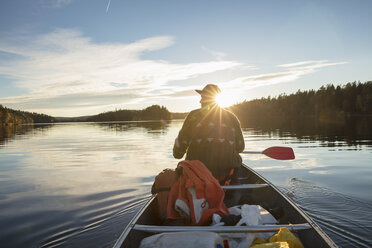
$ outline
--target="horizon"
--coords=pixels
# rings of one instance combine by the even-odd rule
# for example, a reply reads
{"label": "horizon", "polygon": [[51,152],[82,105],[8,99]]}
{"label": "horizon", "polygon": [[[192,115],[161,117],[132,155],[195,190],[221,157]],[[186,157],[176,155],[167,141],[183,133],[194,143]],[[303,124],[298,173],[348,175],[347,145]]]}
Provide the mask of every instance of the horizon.
{"label": "horizon", "polygon": [[[371,80],[370,69],[372,65],[372,31],[370,27],[372,20],[369,11],[372,6],[371,1],[342,1],[337,3],[330,1],[276,2],[238,1],[231,3],[219,1],[194,1],[182,2],[166,1],[161,3],[137,1],[131,2],[107,1],[89,1],[66,0],[46,0],[34,1],[19,0],[0,3],[0,104],[9,108],[61,117],[76,117],[92,115],[117,109],[139,110],[154,105],[164,106],[171,112],[185,113],[199,107],[199,95],[193,90],[201,89],[208,83],[217,84],[227,95],[225,104],[234,104],[264,97],[274,97],[280,94],[291,94],[298,91],[315,90],[326,84],[343,85],[354,81],[363,83]],[[353,16],[346,20],[345,16]]]}
{"label": "horizon", "polygon": [[[170,111],[167,106],[163,105],[161,105],[154,103],[156,104],[149,105],[144,107],[140,109],[132,109],[122,108],[118,109],[118,108],[106,110],[103,112],[95,113],[88,115],[67,116],[61,116],[49,115],[55,118],[77,118],[81,117],[92,116],[107,112],[112,112],[124,110],[132,110],[134,111],[143,110],[154,105],[157,105],[166,107],[169,112],[172,113],[182,113],[180,114],[188,113],[191,111],[180,112],[174,111]],[[243,103],[247,100],[243,100],[243,101],[235,103],[235,104],[224,106],[221,106],[221,104],[217,103],[219,105],[224,108],[228,108],[234,105],[238,105]],[[279,93],[279,94],[275,96],[271,96],[269,97],[273,98],[277,98],[280,95],[284,94],[288,96],[292,94],[296,94],[298,92],[293,92],[289,94],[283,93]],[[335,87],[341,86],[340,87],[346,86],[347,83],[345,84],[335,84],[337,85],[331,84]],[[364,84],[370,81],[363,82],[359,82],[353,81],[355,82],[347,82],[349,83],[360,83]],[[316,88],[318,89],[310,89],[305,91],[310,91],[312,90],[317,91],[321,88]],[[258,100],[262,98],[260,98],[254,98],[247,101]],[[25,111],[20,109],[15,109],[19,111]],[[320,86],[320,87],[327,86],[328,84]],[[301,90],[302,93],[306,90]],[[222,105],[223,105],[223,100],[225,99],[222,99]],[[268,98],[269,96],[268,97],[262,97],[264,98]],[[45,114],[43,113],[38,113],[41,114]],[[5,107],[7,106],[2,105]],[[200,105],[199,108],[201,107]]]}
{"label": "horizon", "polygon": [[[107,110],[103,112],[95,113],[88,115],[67,116],[60,116],[50,115],[51,117],[58,118],[76,118],[93,116],[108,112],[113,112],[125,110],[132,111],[140,111],[145,109],[154,105],[158,105],[162,107],[165,107],[170,113],[181,114],[189,113],[190,111],[183,112],[171,111],[169,110],[167,106],[157,104],[153,104],[144,107],[140,109],[131,109],[123,108],[117,109]],[[342,87],[346,86],[349,83],[359,83],[363,84],[372,81],[360,82],[355,81],[353,82],[349,82],[345,84],[328,84],[320,86],[320,88],[316,89],[302,90],[300,90],[300,92],[311,91],[318,91],[322,87],[325,87],[329,85],[333,85],[335,88],[339,86]],[[223,107],[223,102],[224,98],[220,103],[216,102],[220,107],[227,108],[231,107],[234,105],[238,105],[243,104],[245,100],[234,104]],[[279,95],[273,96],[263,97],[263,98],[268,99],[266,98],[270,97],[271,99],[279,97],[280,94],[281,95],[289,96],[293,94],[297,94],[297,92],[293,92],[289,94],[284,93],[280,93]],[[259,100],[262,98],[255,98],[247,101]],[[25,111],[20,109],[15,109],[15,110],[20,111]],[[0,103],[3,107],[8,107],[6,106],[5,106]],[[40,114],[45,114],[43,113],[37,113]],[[200,105],[199,108],[201,107]]]}

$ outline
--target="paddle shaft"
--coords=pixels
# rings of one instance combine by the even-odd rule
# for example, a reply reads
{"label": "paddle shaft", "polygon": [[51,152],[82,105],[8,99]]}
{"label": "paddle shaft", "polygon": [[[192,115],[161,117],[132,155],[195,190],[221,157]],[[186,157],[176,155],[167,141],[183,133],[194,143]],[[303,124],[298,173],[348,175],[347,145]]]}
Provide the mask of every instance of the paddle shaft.
{"label": "paddle shaft", "polygon": [[246,154],[262,154],[262,152],[260,151],[244,151],[241,153]]}

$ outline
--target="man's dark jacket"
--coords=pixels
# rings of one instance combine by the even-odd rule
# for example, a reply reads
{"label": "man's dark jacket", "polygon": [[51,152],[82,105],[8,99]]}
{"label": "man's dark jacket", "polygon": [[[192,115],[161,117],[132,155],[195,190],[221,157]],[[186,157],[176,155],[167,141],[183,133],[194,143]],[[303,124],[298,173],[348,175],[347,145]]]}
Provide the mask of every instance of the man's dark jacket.
{"label": "man's dark jacket", "polygon": [[205,164],[215,177],[228,175],[231,168],[236,168],[240,167],[242,160],[239,153],[243,151],[245,146],[240,124],[236,116],[232,113],[213,104],[194,110],[188,114],[176,140],[173,149],[173,154],[175,158],[181,159],[187,150],[186,160],[199,160]]}

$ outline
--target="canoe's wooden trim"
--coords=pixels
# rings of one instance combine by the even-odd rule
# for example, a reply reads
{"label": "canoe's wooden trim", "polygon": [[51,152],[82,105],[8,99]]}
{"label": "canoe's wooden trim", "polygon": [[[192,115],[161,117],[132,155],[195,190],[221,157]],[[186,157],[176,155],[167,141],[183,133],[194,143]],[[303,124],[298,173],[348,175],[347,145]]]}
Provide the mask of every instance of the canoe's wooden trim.
{"label": "canoe's wooden trim", "polygon": [[240,185],[235,185],[221,186],[222,189],[226,190],[230,190],[247,189],[252,189],[268,187],[270,185],[266,184],[242,184]]}
{"label": "canoe's wooden trim", "polygon": [[144,225],[136,224],[133,228],[134,230],[147,232],[152,233],[172,232],[191,231],[207,231],[221,233],[235,233],[258,232],[274,232],[278,231],[282,227],[286,227],[292,231],[296,231],[310,229],[312,228],[310,224],[306,223],[301,224],[277,225],[265,225],[243,226],[166,226]]}

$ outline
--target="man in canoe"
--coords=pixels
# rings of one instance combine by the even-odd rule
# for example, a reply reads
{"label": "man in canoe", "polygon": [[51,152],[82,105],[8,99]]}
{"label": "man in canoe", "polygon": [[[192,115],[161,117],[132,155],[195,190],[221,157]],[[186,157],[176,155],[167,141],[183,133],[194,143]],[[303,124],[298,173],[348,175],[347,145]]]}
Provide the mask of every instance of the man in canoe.
{"label": "man in canoe", "polygon": [[191,111],[186,118],[180,131],[175,141],[173,149],[173,156],[180,160],[186,152],[186,160],[200,160],[222,184],[228,184],[233,177],[235,168],[240,168],[242,160],[239,154],[244,150],[245,146],[244,140],[239,122],[237,118],[233,113],[218,106],[215,100],[216,97],[221,91],[217,85],[212,84],[208,84],[201,90],[196,90],[201,96],[201,108]]}

